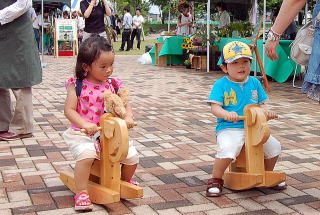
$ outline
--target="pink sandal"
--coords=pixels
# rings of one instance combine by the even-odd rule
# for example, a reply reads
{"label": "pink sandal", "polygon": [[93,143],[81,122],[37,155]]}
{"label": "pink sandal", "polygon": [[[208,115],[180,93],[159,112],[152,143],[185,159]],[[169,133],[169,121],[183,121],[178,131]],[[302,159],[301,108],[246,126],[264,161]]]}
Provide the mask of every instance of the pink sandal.
{"label": "pink sandal", "polygon": [[139,183],[138,182],[131,179],[128,181],[127,182],[134,185],[139,185]]}
{"label": "pink sandal", "polygon": [[74,197],[75,201],[75,211],[91,211],[93,209],[93,205],[89,198],[89,197],[88,193],[84,192],[81,192],[79,193]]}

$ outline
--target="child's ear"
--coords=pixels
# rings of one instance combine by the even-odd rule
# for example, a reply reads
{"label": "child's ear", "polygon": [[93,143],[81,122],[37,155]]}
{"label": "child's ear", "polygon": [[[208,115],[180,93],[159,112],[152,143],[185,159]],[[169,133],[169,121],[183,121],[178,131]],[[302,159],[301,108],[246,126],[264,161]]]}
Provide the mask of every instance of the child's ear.
{"label": "child's ear", "polygon": [[220,64],[220,67],[224,73],[227,73],[227,65],[226,64],[222,64],[221,66]]}
{"label": "child's ear", "polygon": [[83,63],[82,65],[82,69],[86,72],[88,72],[89,66],[87,64]]}

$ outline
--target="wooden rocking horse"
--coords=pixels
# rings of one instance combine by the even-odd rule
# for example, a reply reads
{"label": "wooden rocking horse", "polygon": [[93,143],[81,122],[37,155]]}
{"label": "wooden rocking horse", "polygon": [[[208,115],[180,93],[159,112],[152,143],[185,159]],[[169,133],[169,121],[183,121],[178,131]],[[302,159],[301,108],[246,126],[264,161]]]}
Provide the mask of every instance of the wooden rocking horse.
{"label": "wooden rocking horse", "polygon": [[230,189],[235,190],[242,190],[249,189],[255,187],[272,187],[286,180],[286,176],[284,172],[265,171],[264,160],[264,154],[263,145],[268,139],[270,135],[270,131],[269,127],[267,123],[267,118],[263,110],[258,105],[252,104],[246,106],[244,110],[245,116],[239,117],[239,120],[244,120],[245,126],[245,144],[235,162],[229,166],[229,172],[225,172],[223,179],[224,179],[224,186]]}
{"label": "wooden rocking horse", "polygon": [[[92,202],[98,204],[106,204],[120,201],[120,198],[129,199],[143,197],[143,189],[137,186],[121,180],[121,168],[120,163],[126,159],[128,151],[128,129],[125,121],[117,117],[115,117],[111,114],[105,114],[100,118],[101,132],[100,137],[101,145],[100,160],[95,160],[92,166],[88,186],[88,193]],[[76,189],[73,174],[64,173],[60,173],[60,178],[63,182],[71,191],[76,192]]]}

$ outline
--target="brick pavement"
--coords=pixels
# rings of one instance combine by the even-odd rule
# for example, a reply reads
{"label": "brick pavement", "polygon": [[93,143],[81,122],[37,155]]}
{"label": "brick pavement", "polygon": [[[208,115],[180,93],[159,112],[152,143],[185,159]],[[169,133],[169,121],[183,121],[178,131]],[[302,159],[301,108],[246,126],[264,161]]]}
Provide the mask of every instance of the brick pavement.
{"label": "brick pavement", "polygon": [[[161,68],[136,64],[136,56],[117,56],[114,75],[124,79],[132,93],[135,116],[140,125],[130,132],[140,154],[140,165],[134,178],[144,187],[145,196],[141,199],[127,200],[103,206],[95,205],[94,211],[87,214],[135,214],[142,215],[163,214],[167,215],[184,214],[188,215],[239,214],[320,214],[320,147],[319,143],[320,131],[320,113],[319,104],[307,99],[299,90],[291,87],[290,83],[271,83],[272,90],[270,106],[281,115],[281,119],[270,122],[273,134],[282,142],[283,154],[275,169],[285,171],[288,175],[288,189],[282,192],[265,189],[253,189],[241,192],[235,192],[225,189],[222,198],[205,198],[205,182],[210,176],[215,153],[214,118],[209,112],[209,108],[204,102],[214,81],[221,76],[221,72],[204,73],[175,67],[169,68]],[[34,87],[34,93],[35,137],[11,142],[0,141],[0,215],[14,214],[37,215],[75,214],[72,193],[62,184],[58,177],[60,171],[71,171],[75,164],[61,135],[69,124],[63,114],[63,107],[66,94],[63,81],[71,76],[75,62],[74,58],[57,58],[45,57],[48,67],[44,69],[44,80],[42,84]]]}

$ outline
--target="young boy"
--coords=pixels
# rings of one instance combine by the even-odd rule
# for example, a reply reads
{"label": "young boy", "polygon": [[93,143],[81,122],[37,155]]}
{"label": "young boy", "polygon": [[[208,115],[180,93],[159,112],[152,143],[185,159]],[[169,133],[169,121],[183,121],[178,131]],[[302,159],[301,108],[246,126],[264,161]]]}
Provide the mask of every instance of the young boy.
{"label": "young boy", "polygon": [[[216,81],[211,91],[208,102],[211,106],[211,111],[217,118],[217,125],[216,129],[218,149],[212,174],[213,178],[209,179],[206,194],[209,197],[219,196],[222,194],[223,182],[222,176],[229,164],[237,158],[244,144],[244,120],[238,121],[238,116],[242,116],[244,107],[249,104],[260,104],[265,111],[268,118],[272,119],[276,118],[276,114],[268,110],[265,104],[268,98],[260,82],[255,78],[249,76],[250,72],[252,56],[251,50],[247,44],[238,41],[234,41],[225,45],[221,58],[222,64],[221,69],[229,75]],[[269,171],[273,170],[276,162],[281,151],[281,146],[279,141],[271,136],[264,145],[265,159],[265,169]],[[282,182],[273,189],[282,190],[286,188],[286,183]]]}

